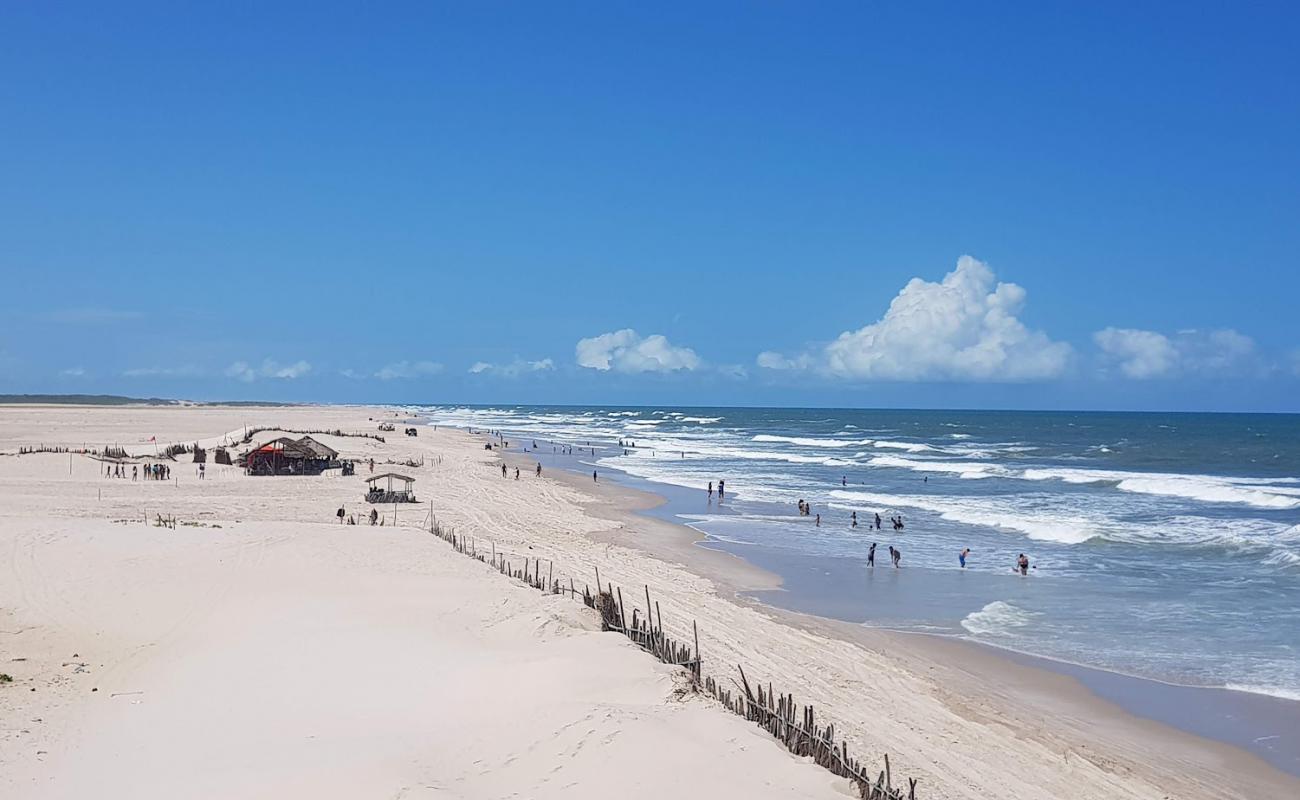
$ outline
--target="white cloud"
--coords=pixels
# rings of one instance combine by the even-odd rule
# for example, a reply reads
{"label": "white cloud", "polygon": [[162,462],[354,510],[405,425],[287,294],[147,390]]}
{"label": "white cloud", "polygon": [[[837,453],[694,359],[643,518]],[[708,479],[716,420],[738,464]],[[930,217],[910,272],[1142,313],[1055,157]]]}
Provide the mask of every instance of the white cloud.
{"label": "white cloud", "polygon": [[532,361],[516,358],[507,364],[495,364],[487,362],[477,362],[470,367],[468,372],[472,374],[492,374],[504,377],[517,377],[524,374],[553,371],[555,367],[552,359],[548,358]]}
{"label": "white cloud", "polygon": [[85,369],[80,366],[75,366],[60,371],[59,375],[63,377],[84,377],[86,373]]}
{"label": "white cloud", "polygon": [[764,351],[757,356],[756,363],[760,368],[776,370],[801,369],[806,369],[813,366],[813,359],[807,354],[802,354],[793,358],[789,358],[779,353],[771,351]]}
{"label": "white cloud", "polygon": [[444,368],[442,364],[430,361],[419,361],[411,362],[404,360],[384,366],[373,375],[381,380],[411,379],[429,376],[440,373]]}
{"label": "white cloud", "polygon": [[122,374],[126,377],[166,377],[170,378],[181,377],[197,377],[203,375],[203,370],[193,365],[183,365],[176,367],[165,367],[157,366],[127,369]]}
{"label": "white cloud", "polygon": [[1017,284],[998,282],[991,268],[971,256],[960,257],[954,270],[937,283],[915,277],[898,293],[881,319],[855,331],[847,331],[818,351],[789,357],[769,351],[758,355],[757,365],[769,369],[814,369],[840,378],[908,381],[937,380],[1016,381],[1057,377],[1067,369],[1073,349],[1066,343],[1051,341],[1044,332],[1029,330],[1017,317],[1025,301],[1026,291]]}
{"label": "white cloud", "polygon": [[1203,331],[1194,329],[1182,330],[1170,335],[1148,330],[1109,327],[1093,334],[1093,340],[1102,352],[1104,361],[1116,365],[1122,374],[1132,379],[1150,379],[1185,375],[1228,376],[1264,370],[1251,338],[1231,329]]}
{"label": "white cloud", "polygon": [[580,366],[603,371],[616,371],[626,373],[688,371],[697,369],[703,362],[691,348],[674,346],[662,335],[641,336],[631,329],[623,329],[590,338],[581,339],[575,347],[577,362]]}
{"label": "white cloud", "polygon": [[224,371],[227,376],[245,382],[252,382],[260,378],[285,379],[296,379],[309,374],[312,368],[309,362],[302,360],[287,365],[283,365],[271,359],[265,359],[260,366],[255,367],[244,361],[237,361]]}

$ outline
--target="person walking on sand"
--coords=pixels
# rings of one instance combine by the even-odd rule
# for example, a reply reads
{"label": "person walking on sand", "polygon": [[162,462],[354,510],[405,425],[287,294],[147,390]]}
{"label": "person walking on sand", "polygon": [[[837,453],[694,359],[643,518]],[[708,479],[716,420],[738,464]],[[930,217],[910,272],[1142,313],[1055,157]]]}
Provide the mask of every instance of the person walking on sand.
{"label": "person walking on sand", "polygon": [[874,567],[874,561],[877,544],[878,543],[872,542],[868,551],[867,558],[867,565],[870,567]]}
{"label": "person walking on sand", "polygon": [[593,469],[593,483],[598,482],[597,471]]}
{"label": "person walking on sand", "polygon": [[542,466],[539,462],[536,466],[536,476],[540,477],[542,473]]}
{"label": "person walking on sand", "polygon": [[966,566],[966,561],[968,556],[970,552],[970,548],[964,548],[959,554],[959,560],[960,566],[963,570]]}
{"label": "person walking on sand", "polygon": [[1021,553],[1018,557],[1017,562],[1017,568],[1022,576],[1026,576],[1030,565],[1029,559],[1025,554]]}
{"label": "person walking on sand", "polygon": [[200,462],[199,469],[199,476],[201,480],[205,479],[205,464]]}
{"label": "person walking on sand", "polygon": [[505,463],[503,462],[501,466],[502,474],[503,478],[507,478],[507,467]]}
{"label": "person walking on sand", "polygon": [[518,467],[516,467],[515,470],[515,474],[514,478],[517,482],[518,481],[520,477],[520,471]]}
{"label": "person walking on sand", "polygon": [[340,506],[336,513],[338,519],[340,524],[344,524],[345,511],[344,507]]}

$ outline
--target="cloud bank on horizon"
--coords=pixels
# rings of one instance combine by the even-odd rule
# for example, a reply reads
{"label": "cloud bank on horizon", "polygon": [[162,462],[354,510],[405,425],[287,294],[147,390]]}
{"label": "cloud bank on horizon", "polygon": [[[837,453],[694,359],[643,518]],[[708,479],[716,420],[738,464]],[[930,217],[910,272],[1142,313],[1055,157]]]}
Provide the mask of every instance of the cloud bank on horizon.
{"label": "cloud bank on horizon", "polygon": [[[1300,349],[1269,359],[1250,337],[1233,329],[1185,329],[1170,333],[1112,325],[1091,334],[1092,352],[1083,352],[1022,321],[1029,293],[1017,283],[1000,281],[989,264],[964,254],[953,269],[937,281],[915,276],[903,286],[878,319],[795,351],[764,350],[753,360],[766,380],[815,378],[828,383],[915,382],[1020,383],[1083,377],[1150,381],[1166,379],[1264,377],[1276,373],[1300,376]],[[465,373],[484,379],[517,379],[542,376],[568,368],[596,374],[653,375],[707,373],[736,381],[752,377],[744,365],[708,362],[689,346],[671,341],[662,333],[643,335],[628,327],[580,339],[575,346],[572,367],[548,357],[474,362]],[[246,384],[262,380],[290,381],[317,374],[305,359],[282,363],[267,357],[260,362],[240,360],[220,371],[193,365],[134,367],[118,373],[125,378],[183,379],[221,375]],[[370,370],[338,369],[337,374],[354,380],[419,381],[443,375],[444,364],[430,359],[401,360]],[[129,316],[102,309],[53,312],[45,316],[72,324],[121,321]],[[79,364],[58,371],[62,379],[85,379],[93,374]]]}

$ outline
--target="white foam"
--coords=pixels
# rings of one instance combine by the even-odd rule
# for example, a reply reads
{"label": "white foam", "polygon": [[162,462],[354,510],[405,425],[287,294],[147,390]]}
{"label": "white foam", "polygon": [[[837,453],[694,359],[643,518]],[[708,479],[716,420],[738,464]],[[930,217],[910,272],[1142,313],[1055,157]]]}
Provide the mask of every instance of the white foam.
{"label": "white foam", "polygon": [[1023,471],[1020,476],[1027,480],[1055,480],[1075,484],[1110,484],[1121,491],[1196,500],[1206,502],[1240,504],[1263,508],[1278,509],[1300,508],[1300,497],[1293,496],[1288,488],[1271,486],[1265,479],[1232,478],[1217,476],[1063,468],[1031,468]]}
{"label": "white foam", "polygon": [[980,636],[1013,637],[1018,630],[1031,624],[1037,613],[1024,610],[1001,600],[988,603],[980,610],[967,615],[960,623],[965,630],[973,635]]}
{"label": "white foam", "polygon": [[1267,695],[1288,700],[1300,701],[1300,691],[1274,686],[1264,686],[1248,684],[1228,683],[1223,686],[1228,690]]}
{"label": "white foam", "polygon": [[809,447],[840,448],[852,446],[866,446],[872,443],[871,439],[859,440],[831,439],[807,437],[796,437],[766,434],[759,434],[752,437],[751,441],[763,443],[786,443]]}
{"label": "white foam", "polygon": [[965,479],[977,479],[1009,474],[1006,469],[996,464],[953,461],[916,460],[898,456],[883,455],[872,458],[869,463],[874,466],[900,468],[923,472],[932,472],[956,474]]}
{"label": "white foam", "polygon": [[[829,493],[834,498],[854,503],[867,504],[865,510],[877,512],[896,507],[914,508],[938,514],[942,518],[954,522],[1013,531],[1024,534],[1031,539],[1068,544],[1078,544],[1101,535],[1095,523],[1087,518],[1066,514],[1049,514],[1008,507],[1004,501],[998,498],[946,497],[942,498],[877,494],[859,491],[833,490]],[[864,507],[844,506],[832,503],[832,507],[847,510],[859,510]]]}
{"label": "white foam", "polygon": [[938,449],[929,445],[918,443],[901,442],[881,440],[874,443],[875,448],[894,449],[901,450],[913,453],[928,452],[937,452]]}
{"label": "white foam", "polygon": [[699,417],[684,416],[680,417],[680,422],[689,422],[701,424],[710,424],[722,421],[724,417]]}

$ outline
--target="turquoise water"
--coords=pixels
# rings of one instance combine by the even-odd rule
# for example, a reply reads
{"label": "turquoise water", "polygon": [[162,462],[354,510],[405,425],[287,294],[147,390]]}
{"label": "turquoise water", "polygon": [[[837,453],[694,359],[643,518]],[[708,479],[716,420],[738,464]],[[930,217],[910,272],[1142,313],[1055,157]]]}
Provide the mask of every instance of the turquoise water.
{"label": "turquoise water", "polygon": [[[958,635],[1009,649],[1178,683],[1231,688],[1300,700],[1300,415],[1256,415],[692,408],[430,407],[421,411],[438,423],[511,432],[513,448],[595,447],[580,458],[597,469],[615,469],[665,488],[674,517],[708,535],[716,546],[737,552],[786,577],[793,603],[806,610],[875,625]],[[707,483],[726,480],[727,496],[722,503],[704,493]],[[893,545],[903,552],[901,570],[889,570],[886,548]],[[1031,559],[1030,575],[1022,577],[1011,569],[1021,552]],[[869,572],[864,558],[870,542],[878,542],[877,567]],[[797,513],[798,500],[808,501],[821,523]],[[964,571],[956,556],[964,547],[972,551]],[[878,512],[885,520],[881,531],[867,528]],[[905,528],[895,532],[888,518],[902,517]]]}

